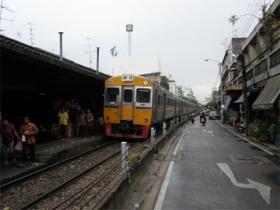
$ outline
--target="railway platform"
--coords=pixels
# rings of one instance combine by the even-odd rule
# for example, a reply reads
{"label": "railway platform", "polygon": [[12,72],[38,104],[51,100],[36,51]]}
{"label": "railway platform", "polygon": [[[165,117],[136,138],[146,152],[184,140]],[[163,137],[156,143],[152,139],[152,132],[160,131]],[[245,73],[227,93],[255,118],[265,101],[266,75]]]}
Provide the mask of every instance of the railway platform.
{"label": "railway platform", "polygon": [[13,163],[11,159],[8,166],[1,165],[0,176],[0,182],[1,184],[10,180],[13,180],[39,169],[45,166],[70,157],[76,155],[80,153],[88,150],[88,148],[96,146],[103,138],[105,136],[102,134],[96,134],[95,137],[91,138],[84,139],[80,137],[76,137],[66,138],[64,142],[60,139],[42,142],[42,143],[35,144],[35,151],[36,165],[32,165],[32,163],[27,161],[25,167],[18,167],[21,160],[21,154],[16,154],[17,159],[17,163]]}

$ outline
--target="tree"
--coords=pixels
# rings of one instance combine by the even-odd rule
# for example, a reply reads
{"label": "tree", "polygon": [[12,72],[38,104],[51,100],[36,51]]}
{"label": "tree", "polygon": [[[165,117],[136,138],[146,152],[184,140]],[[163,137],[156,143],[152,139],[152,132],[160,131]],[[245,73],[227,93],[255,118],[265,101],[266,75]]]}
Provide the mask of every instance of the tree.
{"label": "tree", "polygon": [[161,76],[160,86],[161,86],[167,90],[169,90],[168,78],[165,76]]}
{"label": "tree", "polygon": [[273,45],[276,40],[280,37],[280,22],[278,18],[274,14],[267,11],[267,4],[264,4],[262,7],[262,17],[260,20],[263,25],[263,27],[265,38],[267,42],[269,45]]}

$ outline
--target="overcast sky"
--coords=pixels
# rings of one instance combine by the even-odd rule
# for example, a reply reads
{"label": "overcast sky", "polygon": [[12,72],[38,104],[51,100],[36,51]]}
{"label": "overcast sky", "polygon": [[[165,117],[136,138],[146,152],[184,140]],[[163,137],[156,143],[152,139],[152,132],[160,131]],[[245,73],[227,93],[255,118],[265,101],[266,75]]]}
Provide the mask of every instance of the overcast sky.
{"label": "overcast sky", "polygon": [[[217,87],[219,82],[217,62],[204,62],[206,58],[222,61],[227,45],[232,37],[232,26],[228,20],[231,15],[237,15],[252,14],[256,16],[261,16],[260,8],[262,4],[266,3],[270,5],[274,1],[264,0],[79,0],[2,0],[4,8],[1,14],[1,34],[28,44],[34,43],[34,46],[54,53],[59,54],[59,31],[63,31],[63,56],[85,66],[90,67],[90,50],[92,54],[92,66],[95,70],[96,62],[96,47],[100,47],[100,71],[111,75],[112,71],[107,64],[112,57],[109,50],[115,46],[119,56],[128,56],[128,35],[125,28],[127,24],[133,24],[134,29],[131,35],[132,45],[132,55],[158,54],[160,61],[162,74],[168,76],[170,73],[178,85],[192,88],[196,97],[203,104],[205,97],[210,97],[213,87]],[[248,36],[255,26],[258,20],[252,16],[246,15],[239,19],[235,27],[235,34],[239,37]]]}

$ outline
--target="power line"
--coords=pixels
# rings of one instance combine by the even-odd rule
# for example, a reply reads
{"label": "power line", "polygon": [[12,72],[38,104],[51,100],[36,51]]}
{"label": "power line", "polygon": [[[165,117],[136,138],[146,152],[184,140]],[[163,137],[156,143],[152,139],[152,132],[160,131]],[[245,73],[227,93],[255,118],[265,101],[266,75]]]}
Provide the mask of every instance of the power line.
{"label": "power line", "polygon": [[[241,18],[241,20],[239,24],[239,26],[237,30],[238,31],[240,31],[241,25],[242,27],[244,23],[245,25],[244,19],[245,21],[245,17],[243,18]],[[249,4],[248,5],[244,14],[248,14],[250,12],[248,10],[251,4],[251,1],[253,0],[250,0]]]}
{"label": "power line", "polygon": [[254,21],[257,16],[258,12],[260,11],[260,7],[261,3],[262,0],[258,0],[258,1],[255,5],[255,6],[253,10],[250,14],[252,14],[248,19],[247,23],[244,27],[241,33],[242,36],[245,36],[251,28],[252,25]]}

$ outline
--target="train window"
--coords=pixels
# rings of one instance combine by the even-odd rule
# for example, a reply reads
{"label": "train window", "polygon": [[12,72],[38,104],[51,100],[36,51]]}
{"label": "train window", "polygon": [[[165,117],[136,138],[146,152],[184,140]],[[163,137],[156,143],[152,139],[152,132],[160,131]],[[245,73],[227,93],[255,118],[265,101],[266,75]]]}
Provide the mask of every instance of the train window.
{"label": "train window", "polygon": [[106,95],[107,97],[107,101],[112,102],[118,101],[119,99],[119,89],[117,88],[107,88],[107,95]]}
{"label": "train window", "polygon": [[137,102],[142,103],[149,103],[150,101],[150,89],[137,89]]}
{"label": "train window", "polygon": [[127,89],[125,90],[124,91],[124,102],[128,102],[126,103],[132,102],[133,98],[133,91],[131,89]]}

